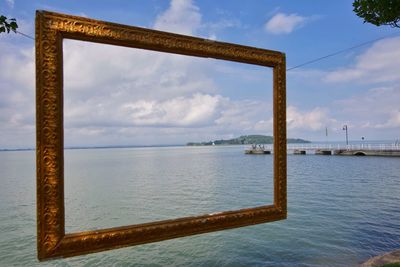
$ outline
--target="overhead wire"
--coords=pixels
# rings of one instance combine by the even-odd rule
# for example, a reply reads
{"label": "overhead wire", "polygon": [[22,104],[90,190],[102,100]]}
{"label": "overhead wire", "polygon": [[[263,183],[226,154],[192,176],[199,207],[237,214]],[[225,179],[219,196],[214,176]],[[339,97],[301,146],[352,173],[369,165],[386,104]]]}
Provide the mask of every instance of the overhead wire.
{"label": "overhead wire", "polygon": [[21,35],[30,39],[35,40],[35,38],[31,36],[21,32],[17,30],[16,29],[16,33],[17,33]]}
{"label": "overhead wire", "polygon": [[395,35],[391,35],[378,38],[365,42],[361,43],[351,47],[340,50],[324,56],[308,61],[290,68],[286,69],[286,71],[288,71],[308,65],[319,61],[330,57],[335,56],[342,53],[355,49],[366,45],[383,39],[399,35],[397,34],[393,34]]}

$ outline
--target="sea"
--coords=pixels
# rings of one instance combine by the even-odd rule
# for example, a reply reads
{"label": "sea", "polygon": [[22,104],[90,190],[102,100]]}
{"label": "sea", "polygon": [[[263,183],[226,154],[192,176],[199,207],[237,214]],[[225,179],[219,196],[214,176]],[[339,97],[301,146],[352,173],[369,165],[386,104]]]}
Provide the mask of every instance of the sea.
{"label": "sea", "polygon": [[[287,180],[288,216],[286,220],[204,234],[69,258],[38,262],[36,254],[36,191],[35,150],[21,151],[0,151],[0,266],[356,266],[372,257],[400,248],[400,157],[350,156],[294,155],[287,153]],[[207,146],[197,147],[173,146],[168,147],[145,147],[68,149],[64,150],[65,162],[65,194],[66,232],[71,233],[210,213],[273,204],[273,155],[244,155],[245,146]]]}

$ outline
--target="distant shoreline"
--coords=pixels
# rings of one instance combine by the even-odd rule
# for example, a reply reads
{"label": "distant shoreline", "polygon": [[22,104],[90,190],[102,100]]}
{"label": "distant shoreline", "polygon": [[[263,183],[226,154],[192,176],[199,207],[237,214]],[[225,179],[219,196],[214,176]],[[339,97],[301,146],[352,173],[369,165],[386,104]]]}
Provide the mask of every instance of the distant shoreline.
{"label": "distant shoreline", "polygon": [[[116,145],[94,146],[71,146],[63,148],[66,150],[81,149],[102,149],[125,148],[139,148],[162,147],[184,147],[188,144],[160,144],[158,145]],[[363,144],[384,143],[388,143],[390,144],[395,142],[392,140],[370,140],[365,142],[357,140],[349,140],[349,143],[354,144]],[[0,148],[0,152],[7,152],[28,151],[35,151],[37,148]],[[308,141],[308,144],[332,144],[334,145],[344,143],[344,140],[333,140],[331,141]],[[250,144],[226,144],[229,145],[252,145]],[[294,143],[288,142],[288,144],[296,144]]]}
{"label": "distant shoreline", "polygon": [[[273,144],[273,140],[274,140],[273,136],[259,135],[244,135],[239,137],[225,140],[223,139],[205,142],[190,142],[185,145],[190,146],[201,146],[222,145],[239,145],[262,144]],[[287,138],[287,143],[294,144],[302,144],[311,143],[311,141],[306,140],[298,138]]]}
{"label": "distant shoreline", "polygon": [[[186,145],[182,144],[172,144],[170,145],[124,145],[96,146],[77,146],[65,147],[64,150],[69,150],[88,149],[105,149],[126,148],[140,148],[161,147],[183,147]],[[37,149],[35,148],[14,148],[16,149],[8,148],[6,149],[0,148],[0,152],[17,151],[34,151]]]}

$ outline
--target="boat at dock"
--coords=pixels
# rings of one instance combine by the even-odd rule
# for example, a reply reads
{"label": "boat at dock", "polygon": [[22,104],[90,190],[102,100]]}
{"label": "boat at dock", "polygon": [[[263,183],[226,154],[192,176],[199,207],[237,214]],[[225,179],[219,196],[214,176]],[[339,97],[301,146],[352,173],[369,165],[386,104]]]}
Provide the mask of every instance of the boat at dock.
{"label": "boat at dock", "polygon": [[294,155],[306,155],[306,150],[296,149],[294,149],[293,152]]}
{"label": "boat at dock", "polygon": [[271,154],[271,150],[269,150],[265,149],[264,145],[259,145],[253,144],[251,148],[252,149],[249,149],[245,150],[245,154],[254,154],[258,155],[263,154]]}
{"label": "boat at dock", "polygon": [[315,154],[318,155],[332,155],[332,151],[331,150],[321,149],[317,149],[316,151],[315,149]]}

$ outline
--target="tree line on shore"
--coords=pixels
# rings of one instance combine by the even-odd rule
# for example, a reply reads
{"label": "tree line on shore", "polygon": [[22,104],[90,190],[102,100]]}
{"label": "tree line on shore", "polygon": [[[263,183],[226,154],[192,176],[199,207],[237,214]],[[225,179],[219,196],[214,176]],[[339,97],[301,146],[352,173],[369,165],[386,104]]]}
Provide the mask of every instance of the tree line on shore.
{"label": "tree line on shore", "polygon": [[[256,144],[273,144],[273,136],[257,135],[244,135],[239,137],[226,140],[223,139],[205,142],[190,142],[185,145],[189,146],[197,146],[218,145],[235,145]],[[310,141],[302,139],[296,138],[288,138],[286,143],[311,143]]]}

